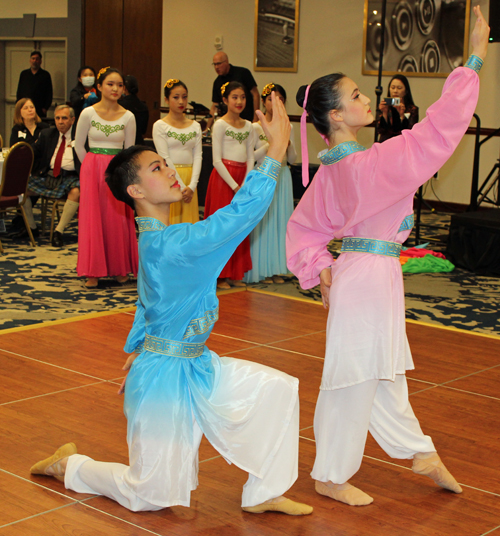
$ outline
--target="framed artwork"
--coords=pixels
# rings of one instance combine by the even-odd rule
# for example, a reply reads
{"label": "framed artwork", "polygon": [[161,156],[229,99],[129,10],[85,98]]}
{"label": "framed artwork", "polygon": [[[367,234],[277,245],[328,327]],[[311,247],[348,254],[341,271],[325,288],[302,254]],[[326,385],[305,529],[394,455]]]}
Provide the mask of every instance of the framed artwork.
{"label": "framed artwork", "polygon": [[297,72],[298,66],[298,38],[299,16],[299,0],[255,0],[255,30],[254,53],[254,71]]}
{"label": "framed artwork", "polygon": [[[383,75],[403,73],[407,76],[434,77],[446,77],[454,68],[464,64],[467,59],[468,47],[470,11],[470,0],[386,0],[385,37],[383,63]],[[363,63],[362,70],[363,74],[378,75],[381,42],[382,0],[365,0],[364,16]]]}

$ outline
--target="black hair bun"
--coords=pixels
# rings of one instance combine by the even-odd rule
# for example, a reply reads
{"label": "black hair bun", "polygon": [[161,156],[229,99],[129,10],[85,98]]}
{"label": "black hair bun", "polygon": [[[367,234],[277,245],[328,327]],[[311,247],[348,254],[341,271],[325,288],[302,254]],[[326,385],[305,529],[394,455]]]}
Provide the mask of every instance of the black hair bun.
{"label": "black hair bun", "polygon": [[296,100],[297,104],[301,107],[303,107],[305,96],[307,88],[307,85],[302,85],[298,90],[296,96]]}

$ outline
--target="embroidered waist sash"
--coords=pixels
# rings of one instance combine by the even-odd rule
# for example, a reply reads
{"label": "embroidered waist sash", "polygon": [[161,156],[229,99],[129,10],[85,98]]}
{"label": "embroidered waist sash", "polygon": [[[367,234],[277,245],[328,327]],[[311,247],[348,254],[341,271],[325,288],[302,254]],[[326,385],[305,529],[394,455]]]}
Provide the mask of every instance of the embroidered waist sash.
{"label": "embroidered waist sash", "polygon": [[175,168],[192,168],[192,164],[174,164]]}
{"label": "embroidered waist sash", "polygon": [[345,237],[342,242],[341,252],[355,252],[368,253],[399,258],[402,247],[399,243],[385,241],[367,238]]}
{"label": "embroidered waist sash", "polygon": [[115,155],[121,152],[122,149],[105,148],[101,148],[93,147],[89,149],[89,152],[96,154]]}
{"label": "embroidered waist sash", "polygon": [[202,355],[204,350],[205,344],[203,343],[189,343],[178,341],[165,339],[148,335],[146,333],[144,344],[144,350],[173,357],[186,358],[196,358]]}

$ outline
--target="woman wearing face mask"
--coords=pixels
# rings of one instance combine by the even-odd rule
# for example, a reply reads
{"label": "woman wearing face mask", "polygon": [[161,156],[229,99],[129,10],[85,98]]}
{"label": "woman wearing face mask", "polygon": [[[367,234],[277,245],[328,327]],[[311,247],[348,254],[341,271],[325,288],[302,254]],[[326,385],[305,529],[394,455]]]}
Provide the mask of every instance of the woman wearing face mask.
{"label": "woman wearing face mask", "polygon": [[[341,74],[327,75],[298,90],[297,101],[305,110],[301,124],[304,143],[307,113],[330,149],[320,157],[322,164],[289,221],[287,239],[288,266],[306,290],[320,284],[324,307],[329,307],[324,368],[314,421],[316,458],[312,474],[318,493],[348,504],[360,506],[370,504],[374,499],[348,482],[361,466],[368,430],[389,456],[398,459],[413,459],[413,472],[431,477],[439,486],[459,494],[463,490],[443,464],[430,437],[424,435],[410,405],[405,372],[414,368],[405,328],[405,310],[403,280],[399,257],[401,245],[411,232],[414,192],[448,160],[467,130],[478,100],[479,88],[479,71],[487,52],[489,28],[477,5],[474,9],[477,19],[471,38],[472,54],[465,66],[454,69],[445,83],[441,98],[428,109],[426,118],[412,129],[367,150],[357,142],[357,131],[373,121],[368,98],[361,93],[354,81]],[[341,255],[334,263],[326,245],[334,238],[342,239]],[[307,183],[307,143],[302,152],[303,172]]]}
{"label": "woman wearing face mask", "polygon": [[74,109],[76,119],[77,121],[83,109],[96,103],[99,99],[95,86],[96,78],[95,70],[89,66],[83,66],[78,72],[78,82],[76,87],[72,89],[69,100],[73,109]]}
{"label": "woman wearing face mask", "polygon": [[400,98],[400,104],[390,105],[385,103],[384,98],[381,102],[377,114],[377,129],[379,136],[378,142],[382,142],[395,136],[400,135],[403,130],[410,129],[418,122],[419,116],[419,112],[418,108],[414,103],[408,79],[403,75],[397,74],[391,79],[388,89],[388,98]]}

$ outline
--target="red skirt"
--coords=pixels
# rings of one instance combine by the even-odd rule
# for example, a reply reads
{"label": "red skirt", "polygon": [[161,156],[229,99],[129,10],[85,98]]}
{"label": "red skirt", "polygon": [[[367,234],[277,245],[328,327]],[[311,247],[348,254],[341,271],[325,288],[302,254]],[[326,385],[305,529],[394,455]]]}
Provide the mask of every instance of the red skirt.
{"label": "red skirt", "polygon": [[[208,217],[219,209],[230,204],[234,196],[234,192],[222,178],[214,168],[210,177],[206,195],[204,218]],[[219,275],[220,278],[229,278],[235,280],[239,280],[243,279],[244,273],[252,269],[252,263],[250,253],[250,241],[248,235],[237,248],[232,256]],[[233,179],[241,186],[244,180],[246,172],[246,163],[243,163],[222,159],[223,162]]]}
{"label": "red skirt", "polygon": [[134,222],[134,212],[128,205],[115,199],[105,181],[104,173],[113,155],[97,154],[88,152],[82,164],[80,174],[80,193],[78,249],[77,275],[89,277],[125,276],[131,273],[137,276],[138,266],[138,247]]}

